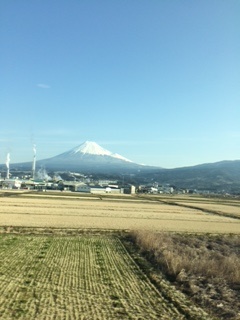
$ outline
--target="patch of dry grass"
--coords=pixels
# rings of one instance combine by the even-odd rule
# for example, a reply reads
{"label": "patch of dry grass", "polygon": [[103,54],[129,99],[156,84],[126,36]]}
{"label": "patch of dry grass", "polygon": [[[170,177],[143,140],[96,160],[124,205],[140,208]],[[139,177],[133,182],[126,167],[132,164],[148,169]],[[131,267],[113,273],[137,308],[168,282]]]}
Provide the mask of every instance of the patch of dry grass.
{"label": "patch of dry grass", "polygon": [[171,276],[176,277],[183,269],[187,272],[193,272],[199,275],[204,275],[210,277],[220,277],[231,283],[240,282],[240,257],[237,253],[238,248],[240,245],[240,237],[236,235],[227,236],[227,235],[211,237],[201,236],[171,234],[167,233],[153,233],[145,231],[135,231],[132,233],[136,241],[136,242],[142,250],[150,252],[166,273]]}
{"label": "patch of dry grass", "polygon": [[240,315],[239,313],[240,305],[239,301],[240,277],[240,237],[237,235],[205,235],[156,233],[144,231],[135,231],[131,233],[133,241],[137,244],[141,251],[157,268],[186,293],[189,295],[203,307],[205,306],[222,319],[239,319]]}

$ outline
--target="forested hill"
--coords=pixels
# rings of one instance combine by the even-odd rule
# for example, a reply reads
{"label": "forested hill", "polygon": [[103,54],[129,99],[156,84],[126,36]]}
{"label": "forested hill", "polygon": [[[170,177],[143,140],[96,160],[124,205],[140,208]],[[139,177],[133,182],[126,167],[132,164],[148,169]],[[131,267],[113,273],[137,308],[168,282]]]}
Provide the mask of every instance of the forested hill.
{"label": "forested hill", "polygon": [[222,191],[234,193],[240,193],[240,160],[236,160],[234,161],[223,161],[214,163],[204,164],[199,165],[190,167],[184,167],[172,169],[166,169],[156,170],[149,172],[147,177],[143,172],[142,174],[142,178],[155,180],[161,183],[168,183],[173,185],[179,188],[183,188],[203,190],[218,191]]}

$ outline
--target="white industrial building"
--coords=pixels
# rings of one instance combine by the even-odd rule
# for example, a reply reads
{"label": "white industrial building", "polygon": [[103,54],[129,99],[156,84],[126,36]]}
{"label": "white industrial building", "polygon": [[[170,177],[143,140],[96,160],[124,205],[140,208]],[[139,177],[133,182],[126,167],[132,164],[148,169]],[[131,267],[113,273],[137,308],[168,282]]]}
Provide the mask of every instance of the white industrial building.
{"label": "white industrial building", "polygon": [[96,186],[84,185],[78,185],[75,191],[89,193],[95,194],[112,193],[118,194],[123,192],[121,188],[112,188],[107,186],[107,187]]}
{"label": "white industrial building", "polygon": [[6,189],[19,189],[21,188],[22,180],[16,179],[3,179],[5,180],[1,180],[0,183],[1,188]]}

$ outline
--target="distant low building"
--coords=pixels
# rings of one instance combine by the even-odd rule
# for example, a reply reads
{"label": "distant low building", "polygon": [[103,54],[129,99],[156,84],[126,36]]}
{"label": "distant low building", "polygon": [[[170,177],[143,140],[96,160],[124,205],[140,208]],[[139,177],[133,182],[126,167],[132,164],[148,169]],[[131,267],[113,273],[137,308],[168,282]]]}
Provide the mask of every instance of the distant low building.
{"label": "distant low building", "polygon": [[21,187],[21,185],[22,181],[18,179],[5,179],[0,181],[1,188],[6,189],[20,189]]}
{"label": "distant low building", "polygon": [[90,193],[97,194],[105,193],[109,193],[113,194],[114,193],[116,194],[121,193],[121,189],[119,188],[113,188],[106,186],[108,187],[95,186],[91,186]]}
{"label": "distant low building", "polygon": [[136,187],[134,185],[130,185],[126,188],[124,188],[124,193],[129,194],[135,194],[136,192]]}
{"label": "distant low building", "polygon": [[78,185],[76,189],[77,192],[82,192],[96,194],[113,193],[121,193],[121,189],[119,188],[113,188],[108,186],[104,187],[100,186],[96,185],[98,186],[82,185]]}
{"label": "distant low building", "polygon": [[104,180],[102,179],[98,181],[98,184],[102,186],[109,186],[111,184],[117,184],[117,180],[110,180],[106,179]]}
{"label": "distant low building", "polygon": [[77,185],[75,192],[76,191],[78,192],[91,193],[91,187],[88,185],[84,184],[81,184]]}

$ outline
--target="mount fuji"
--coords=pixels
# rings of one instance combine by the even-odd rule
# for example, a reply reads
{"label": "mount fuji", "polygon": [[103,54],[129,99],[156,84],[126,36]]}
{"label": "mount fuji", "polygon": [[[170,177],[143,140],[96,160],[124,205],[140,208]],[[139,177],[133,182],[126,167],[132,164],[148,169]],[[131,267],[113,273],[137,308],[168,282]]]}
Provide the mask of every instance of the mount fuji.
{"label": "mount fuji", "polygon": [[[98,175],[111,176],[129,175],[129,178],[134,175],[135,182],[146,183],[156,181],[162,184],[170,184],[180,188],[221,191],[240,194],[240,160],[224,161],[213,163],[208,163],[195,166],[186,167],[171,169],[165,169],[161,167],[147,166],[135,163],[119,154],[113,153],[103,148],[94,142],[87,141],[68,151],[51,158],[36,161],[36,169],[43,168],[47,171],[61,171],[65,172],[70,171],[77,172],[89,175]],[[33,162],[26,162],[24,163],[14,163],[9,166],[12,172],[32,171]],[[6,164],[0,164],[0,174],[6,175]]]}
{"label": "mount fuji", "polygon": [[107,156],[126,161],[131,162],[133,161],[127,159],[116,153],[113,153],[103,148],[95,142],[89,141],[87,141],[82,144],[58,156],[59,157],[66,157],[71,156],[69,157],[76,156],[90,155],[103,156]]}
{"label": "mount fuji", "polygon": [[142,165],[135,163],[128,159],[116,153],[112,153],[112,152],[103,148],[95,142],[90,141],[86,141],[80,145],[70,150],[58,155],[51,158],[46,159],[37,161],[37,166],[44,166],[47,170],[62,171],[78,171],[84,173],[134,173],[138,172],[143,169],[148,168],[155,168]]}

